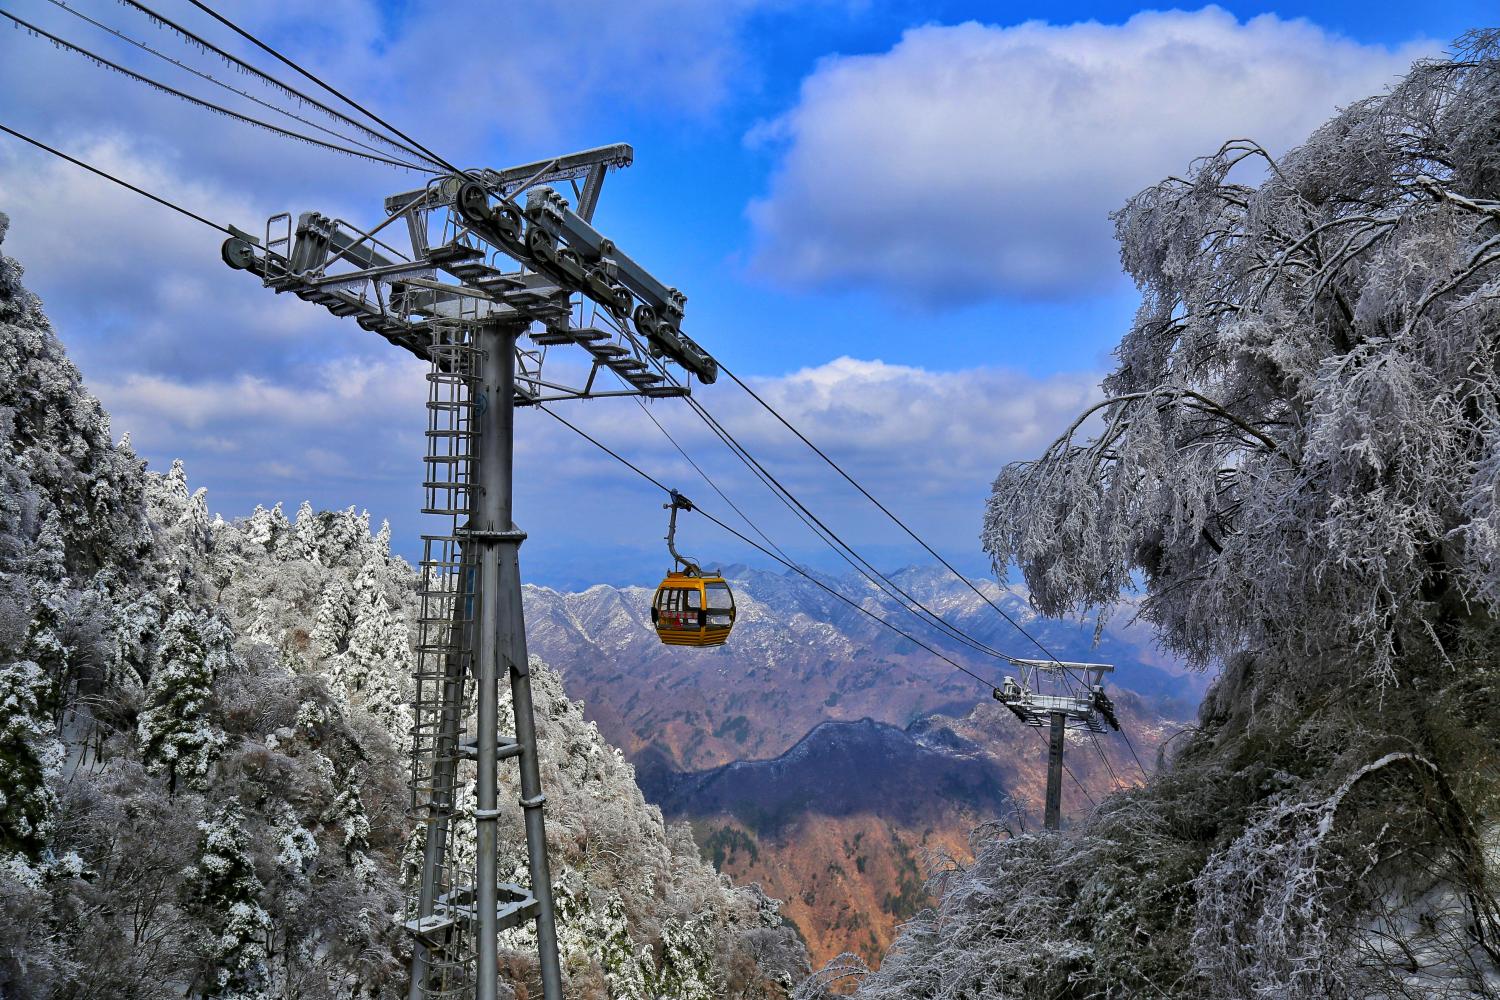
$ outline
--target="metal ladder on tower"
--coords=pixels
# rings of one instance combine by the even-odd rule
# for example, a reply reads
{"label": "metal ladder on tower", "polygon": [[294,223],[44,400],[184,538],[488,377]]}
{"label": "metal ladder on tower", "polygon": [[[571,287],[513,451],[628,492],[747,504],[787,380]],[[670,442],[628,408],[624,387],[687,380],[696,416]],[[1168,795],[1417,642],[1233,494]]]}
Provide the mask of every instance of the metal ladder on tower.
{"label": "metal ladder on tower", "polygon": [[[509,523],[509,450],[511,395],[502,389],[513,380],[515,337],[469,323],[435,325],[430,360],[424,513],[446,519],[443,532],[423,537],[410,801],[420,820],[420,882],[404,924],[413,937],[413,966],[408,1000],[493,995],[497,932],[536,920],[543,982],[559,979],[541,815],[528,671],[524,664],[524,633],[514,549],[523,537]],[[496,764],[505,759],[519,759],[533,888],[498,881]],[[509,664],[517,737],[500,736],[496,722],[499,662]],[[503,530],[493,523],[499,514],[507,520]],[[508,543],[508,557],[493,550]]]}

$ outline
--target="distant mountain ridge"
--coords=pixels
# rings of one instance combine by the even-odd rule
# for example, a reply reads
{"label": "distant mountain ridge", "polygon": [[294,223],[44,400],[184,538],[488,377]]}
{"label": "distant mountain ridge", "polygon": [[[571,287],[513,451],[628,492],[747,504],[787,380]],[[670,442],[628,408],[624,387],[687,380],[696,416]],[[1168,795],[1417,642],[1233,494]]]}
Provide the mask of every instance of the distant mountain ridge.
{"label": "distant mountain ridge", "polygon": [[687,773],[638,769],[637,777],[647,797],[674,818],[701,818],[725,813],[758,833],[777,835],[794,819],[804,815],[841,816],[875,813],[895,822],[911,824],[927,818],[934,801],[963,802],[976,813],[999,813],[1008,801],[1001,774],[975,744],[961,738],[929,747],[907,730],[866,718],[855,721],[830,721],[819,724],[784,754],[770,760],[736,761],[707,771]]}
{"label": "distant mountain ridge", "polygon": [[[903,728],[934,711],[963,716],[989,693],[979,684],[795,574],[769,572],[735,564],[722,571],[734,587],[741,614],[730,642],[719,650],[687,650],[661,646],[649,622],[650,588],[598,585],[573,594],[527,585],[525,597],[530,647],[564,670],[571,694],[582,699],[607,736],[637,761],[653,766],[657,754],[675,771],[705,770],[734,760],[776,758],[823,721],[869,718]],[[976,580],[983,592],[1058,658],[1115,662],[1114,686],[1137,692],[1157,716],[1177,720],[1190,719],[1207,681],[1154,648],[1148,628],[1119,620],[1106,624],[1095,646],[1092,624],[1041,619],[1028,606],[1024,589]],[[962,582],[938,568],[909,567],[890,575],[901,587],[983,644],[1018,655],[1043,655]],[[819,576],[824,582],[997,684],[1011,668],[919,625],[861,578]]]}
{"label": "distant mountain ridge", "polygon": [[[728,645],[715,651],[661,646],[649,623],[650,588],[598,585],[574,594],[527,586],[525,596],[530,647],[561,668],[569,693],[635,765],[637,782],[669,819],[690,821],[703,854],[736,882],[756,881],[784,902],[818,963],[851,948],[876,961],[899,924],[930,903],[924,889],[928,866],[943,857],[968,859],[970,830],[986,822],[1032,823],[1040,816],[1046,764],[1040,732],[1022,725],[981,685],[798,576],[732,565],[723,570],[736,592],[741,615]],[[1095,647],[1092,625],[1039,619],[1027,604],[1025,590],[985,581],[976,585],[1059,658],[1115,663],[1111,686],[1122,719],[1148,767],[1158,745],[1192,714],[1205,681],[1157,652],[1145,627],[1108,624]],[[898,585],[982,643],[1020,655],[1043,655],[965,584],[941,570],[910,567],[891,575]],[[861,578],[819,578],[997,684],[1014,668],[934,635],[894,607]],[[1070,735],[1069,768],[1093,798],[1141,774],[1119,735],[1099,737],[1107,768],[1092,744]],[[1077,816],[1089,806],[1085,794],[1069,781],[1064,793],[1064,812]]]}

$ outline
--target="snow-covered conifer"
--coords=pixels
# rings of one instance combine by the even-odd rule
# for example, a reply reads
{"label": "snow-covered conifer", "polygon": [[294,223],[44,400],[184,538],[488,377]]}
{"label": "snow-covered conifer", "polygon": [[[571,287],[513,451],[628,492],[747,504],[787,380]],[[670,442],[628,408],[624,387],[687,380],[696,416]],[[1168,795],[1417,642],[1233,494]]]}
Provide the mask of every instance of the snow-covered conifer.
{"label": "snow-covered conifer", "polygon": [[361,786],[351,775],[345,775],[342,785],[324,816],[324,821],[335,828],[345,863],[361,881],[368,882],[375,874],[375,866],[369,855],[371,826],[361,795]]}
{"label": "snow-covered conifer", "polygon": [[63,532],[58,511],[49,506],[35,540],[29,549],[23,570],[29,583],[31,615],[25,646],[25,655],[43,669],[56,682],[63,683],[69,672],[70,648],[64,636],[71,587],[66,570]]}
{"label": "snow-covered conifer", "polygon": [[200,985],[204,996],[220,1000],[262,1000],[268,975],[265,939],[272,922],[260,899],[263,889],[249,852],[243,814],[236,805],[224,805],[198,827],[201,835],[197,861],[185,871],[182,891],[184,908],[196,921],[202,963]]}
{"label": "snow-covered conifer", "polygon": [[327,659],[345,651],[349,647],[350,631],[356,620],[352,603],[354,592],[343,575],[332,575],[319,603],[315,622],[309,638],[314,652],[317,656]]}
{"label": "snow-covered conifer", "polygon": [[213,688],[216,675],[230,662],[232,637],[227,628],[213,616],[201,618],[185,608],[171,614],[158,641],[157,661],[148,686],[146,710],[142,713],[137,727],[147,771],[168,776],[168,787],[174,793],[180,782],[192,788],[204,788],[210,769],[227,743],[224,733],[215,725],[212,715]]}
{"label": "snow-covered conifer", "polygon": [[410,730],[410,713],[399,679],[410,672],[407,627],[400,613],[390,606],[381,587],[380,576],[373,563],[366,563],[355,581],[351,597],[354,617],[346,651],[330,660],[329,669],[334,681],[368,711],[383,721],[398,745],[405,745]]}
{"label": "snow-covered conifer", "polygon": [[293,536],[296,556],[315,563],[319,563],[319,529],[318,518],[310,502],[305,499],[299,507],[294,523]]}
{"label": "snow-covered conifer", "polygon": [[284,877],[295,883],[306,883],[318,858],[319,848],[313,833],[302,824],[294,809],[283,801],[274,812],[276,819],[276,860],[278,868]]}
{"label": "snow-covered conifer", "polygon": [[0,861],[18,856],[31,864],[40,861],[48,845],[57,799],[50,782],[56,777],[63,758],[63,748],[45,711],[53,681],[36,663],[23,661],[0,666]]}
{"label": "snow-covered conifer", "polygon": [[243,526],[243,536],[246,543],[259,547],[270,553],[275,553],[280,551],[291,526],[282,509],[282,503],[277,503],[270,510],[258,504]]}

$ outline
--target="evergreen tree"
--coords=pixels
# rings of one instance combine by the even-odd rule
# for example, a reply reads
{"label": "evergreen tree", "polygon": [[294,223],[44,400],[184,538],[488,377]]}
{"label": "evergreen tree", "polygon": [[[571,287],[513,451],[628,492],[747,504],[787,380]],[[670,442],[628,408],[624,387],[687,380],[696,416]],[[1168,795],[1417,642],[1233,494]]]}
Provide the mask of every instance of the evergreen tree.
{"label": "evergreen tree", "polygon": [[330,662],[330,669],[334,682],[356,698],[370,713],[383,721],[399,746],[404,746],[409,735],[410,713],[397,678],[408,672],[408,630],[400,613],[391,607],[383,591],[380,574],[374,562],[365,563],[353,585],[353,622],[349,632],[347,651]]}
{"label": "evergreen tree", "polygon": [[242,526],[243,538],[248,544],[259,547],[270,553],[278,553],[290,528],[290,523],[282,510],[282,505],[278,503],[270,509],[258,505]]}
{"label": "evergreen tree", "polygon": [[175,793],[180,780],[191,788],[204,788],[209,770],[222,751],[226,736],[213,724],[210,708],[216,674],[227,664],[232,636],[221,622],[213,617],[201,622],[184,608],[171,614],[160,640],[157,661],[148,689],[148,705],[137,725],[147,771],[168,776],[169,791]]}
{"label": "evergreen tree", "polygon": [[325,822],[336,827],[338,838],[346,865],[364,882],[369,882],[376,874],[376,866],[369,856],[371,824],[362,799],[360,783],[351,775],[347,775],[324,817]]}
{"label": "evergreen tree", "polygon": [[183,886],[184,907],[197,923],[200,954],[203,963],[200,975],[201,995],[216,1000],[257,1000],[267,995],[264,990],[268,975],[265,939],[272,921],[259,900],[263,889],[249,854],[243,817],[237,806],[225,805],[199,827],[201,835],[197,862],[185,871]]}
{"label": "evergreen tree", "polygon": [[362,664],[372,667],[379,664],[399,666],[406,658],[408,651],[408,630],[400,615],[391,607],[383,593],[376,593],[370,605],[358,609],[349,637],[348,648],[350,655]]}
{"label": "evergreen tree", "polygon": [[330,580],[319,606],[314,626],[310,638],[315,654],[326,659],[343,652],[349,645],[350,631],[354,623],[354,611],[352,606],[353,592],[342,575],[333,575]]}
{"label": "evergreen tree", "polygon": [[304,500],[297,511],[294,528],[295,555],[316,564],[320,563],[318,538],[319,532],[318,518],[309,501]]}
{"label": "evergreen tree", "polygon": [[57,800],[48,782],[60,766],[64,752],[45,713],[52,681],[34,662],[24,661],[0,666],[0,862],[18,855],[33,864],[41,860],[48,843]]}
{"label": "evergreen tree", "polygon": [[69,671],[71,651],[63,636],[70,583],[66,573],[64,541],[60,518],[56,508],[47,511],[26,559],[23,571],[29,582],[31,618],[27,631],[25,656],[39,666],[55,681],[65,681]]}

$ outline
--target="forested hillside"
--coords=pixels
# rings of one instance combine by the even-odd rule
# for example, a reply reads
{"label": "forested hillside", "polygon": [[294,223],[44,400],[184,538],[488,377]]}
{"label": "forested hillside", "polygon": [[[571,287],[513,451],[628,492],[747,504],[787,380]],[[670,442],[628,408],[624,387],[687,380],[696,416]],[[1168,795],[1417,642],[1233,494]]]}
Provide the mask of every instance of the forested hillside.
{"label": "forested hillside", "polygon": [[[19,998],[359,998],[406,996],[404,905],[410,876],[405,753],[413,573],[362,514],[303,509],[291,520],[277,506],[233,524],[211,516],[204,490],[193,491],[180,464],[163,473],[148,472],[81,383],[13,260],[0,256],[0,903],[0,996]],[[733,887],[702,860],[686,828],[669,828],[639,794],[632,769],[565,695],[557,675],[537,662],[534,682],[565,971],[572,997],[777,997],[806,972],[806,953],[762,892]],[[503,972],[518,996],[537,995],[531,950],[519,929],[507,933]],[[519,808],[502,819],[500,836],[516,846],[514,880],[525,881]]]}
{"label": "forested hillside", "polygon": [[1387,94],[1353,104],[1280,160],[1241,139],[1132,199],[1116,216],[1123,261],[1143,300],[1104,386],[1107,399],[1037,460],[1005,469],[989,502],[984,539],[997,564],[1019,565],[1043,613],[1109,608],[1123,589],[1144,585],[1144,612],[1166,646],[1200,665],[1223,664],[1194,733],[1180,740],[1169,770],[1141,789],[1116,795],[1068,835],[980,838],[975,863],[940,874],[940,908],[908,923],[879,968],[857,990],[862,998],[1274,997],[1279,999],[1500,996],[1500,641],[1500,73],[1500,33],[1467,36],[1450,59],[1420,64]]}

